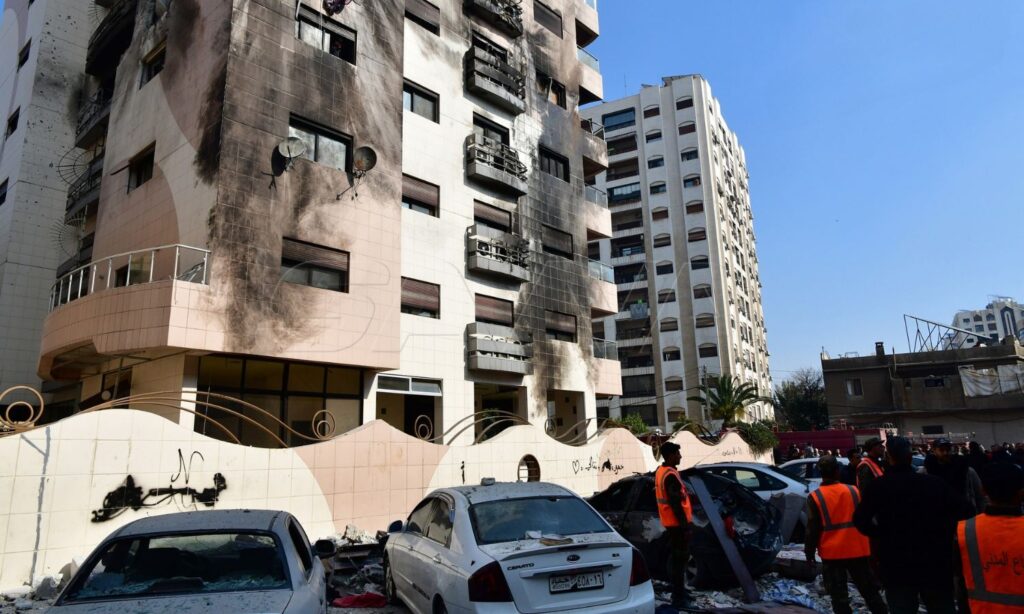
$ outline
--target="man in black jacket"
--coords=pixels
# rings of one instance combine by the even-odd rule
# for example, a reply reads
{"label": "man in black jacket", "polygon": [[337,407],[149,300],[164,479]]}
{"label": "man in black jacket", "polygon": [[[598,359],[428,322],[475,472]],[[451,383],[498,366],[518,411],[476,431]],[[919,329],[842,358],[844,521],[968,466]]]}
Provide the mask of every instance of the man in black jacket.
{"label": "man in black jacket", "polygon": [[872,538],[873,552],[879,562],[881,580],[886,590],[886,598],[892,614],[917,614],[920,602],[924,604],[929,614],[954,614],[954,543],[956,523],[961,516],[963,501],[940,477],[915,473],[912,464],[912,453],[909,441],[902,437],[891,437],[887,443],[887,456],[890,468],[883,476],[872,481],[862,492],[862,500],[854,515],[854,522],[858,530]]}

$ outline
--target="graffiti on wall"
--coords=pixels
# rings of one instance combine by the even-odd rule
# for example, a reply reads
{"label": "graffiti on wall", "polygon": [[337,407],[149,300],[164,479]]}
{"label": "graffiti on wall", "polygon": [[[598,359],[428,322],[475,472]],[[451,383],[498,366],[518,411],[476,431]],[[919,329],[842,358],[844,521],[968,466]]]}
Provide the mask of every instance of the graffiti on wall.
{"label": "graffiti on wall", "polygon": [[218,500],[221,492],[227,488],[226,480],[220,472],[213,475],[213,487],[197,490],[190,485],[192,466],[195,459],[205,460],[200,452],[194,451],[189,455],[187,461],[181,449],[178,450],[179,464],[177,473],[170,477],[169,486],[145,490],[140,486],[136,486],[133,476],[129,474],[121,485],[106,494],[100,509],[92,511],[92,522],[103,522],[113,519],[129,509],[137,511],[145,507],[154,507],[175,502],[185,508],[197,509],[199,503],[212,508]]}
{"label": "graffiti on wall", "polygon": [[613,464],[610,458],[601,463],[599,458],[592,456],[585,460],[581,460],[577,459],[572,461],[572,468],[575,475],[586,472],[611,472],[617,475],[625,466],[618,464]]}

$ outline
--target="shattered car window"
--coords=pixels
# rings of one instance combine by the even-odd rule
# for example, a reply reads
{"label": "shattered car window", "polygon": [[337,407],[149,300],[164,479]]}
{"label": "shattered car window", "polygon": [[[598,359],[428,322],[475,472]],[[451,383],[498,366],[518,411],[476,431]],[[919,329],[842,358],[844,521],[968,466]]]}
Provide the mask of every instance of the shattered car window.
{"label": "shattered car window", "polygon": [[143,596],[281,589],[290,588],[280,547],[271,535],[248,533],[211,533],[129,538],[115,541],[108,545],[69,591],[64,599],[71,601],[128,598]]}
{"label": "shattered car window", "polygon": [[476,504],[469,508],[472,524],[478,543],[482,545],[500,543],[551,535],[567,536],[610,532],[611,528],[591,507],[581,500],[573,497],[538,497],[509,500],[499,500]]}

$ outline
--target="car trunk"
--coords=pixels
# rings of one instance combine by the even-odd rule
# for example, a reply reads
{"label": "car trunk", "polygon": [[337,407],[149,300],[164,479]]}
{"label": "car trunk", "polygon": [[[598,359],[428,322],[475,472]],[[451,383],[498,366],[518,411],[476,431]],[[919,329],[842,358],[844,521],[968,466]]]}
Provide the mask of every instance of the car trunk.
{"label": "car trunk", "polygon": [[499,561],[518,610],[526,614],[534,614],[605,605],[626,599],[629,590],[632,559],[632,547],[615,534],[597,534],[564,538],[565,544],[545,545],[541,540],[533,539],[481,546],[482,550]]}
{"label": "car trunk", "polygon": [[216,612],[220,614],[238,614],[255,612],[266,613],[279,613],[284,612],[294,593],[290,589],[243,592],[231,592],[157,596],[126,599],[69,602],[60,607],[55,607],[52,611],[73,614],[96,614],[108,612],[145,612],[151,614],[182,614],[188,612]]}

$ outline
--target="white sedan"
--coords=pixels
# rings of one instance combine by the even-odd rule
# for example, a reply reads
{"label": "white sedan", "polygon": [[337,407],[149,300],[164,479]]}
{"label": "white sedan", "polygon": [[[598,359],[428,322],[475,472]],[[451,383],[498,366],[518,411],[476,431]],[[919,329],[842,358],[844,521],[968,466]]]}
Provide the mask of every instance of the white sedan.
{"label": "white sedan", "polygon": [[[818,466],[819,457],[795,459],[785,462],[778,466],[779,470],[793,477],[807,481],[810,484],[811,490],[817,489],[821,485],[822,479]],[[837,457],[838,463],[843,466],[849,465],[849,460],[844,457]]]}
{"label": "white sedan", "polygon": [[397,521],[390,527],[384,562],[388,598],[393,602],[400,598],[416,614],[439,614],[449,612],[505,613],[540,613],[568,611],[580,613],[653,613],[655,608],[653,587],[643,557],[579,496],[559,486],[545,483],[497,483],[487,479],[479,486],[447,488],[434,491],[414,509],[405,523]]}
{"label": "white sedan", "polygon": [[771,465],[759,463],[732,462],[734,463],[720,463],[698,466],[702,469],[736,482],[752,490],[763,499],[768,500],[777,493],[795,494],[805,498],[811,490],[811,484],[805,480],[786,473]]}
{"label": "white sedan", "polygon": [[56,614],[76,614],[110,612],[146,612],[150,614],[179,614],[183,612],[216,612],[220,614],[264,613],[309,614],[326,612],[326,578],[320,558],[334,555],[334,543],[327,541],[318,542],[314,550],[297,520],[287,512],[247,510],[214,510],[168,514],[144,518],[119,528],[94,550],[50,609]]}

